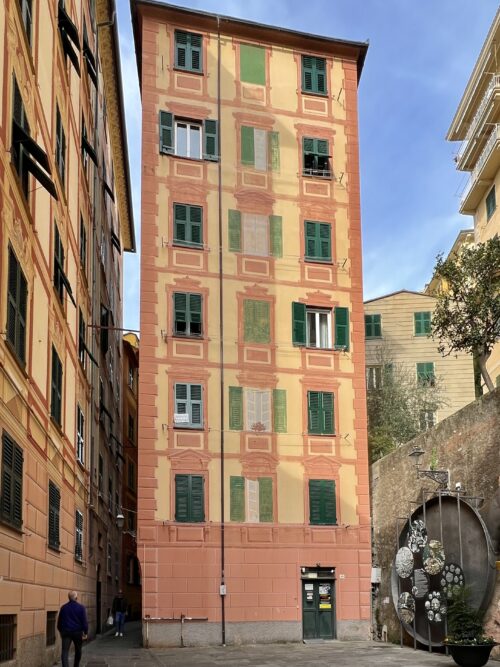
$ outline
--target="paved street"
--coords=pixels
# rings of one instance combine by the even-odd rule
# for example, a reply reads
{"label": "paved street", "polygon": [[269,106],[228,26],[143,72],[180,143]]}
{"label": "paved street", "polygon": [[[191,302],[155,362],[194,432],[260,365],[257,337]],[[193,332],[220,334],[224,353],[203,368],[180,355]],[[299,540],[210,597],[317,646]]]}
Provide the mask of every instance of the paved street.
{"label": "paved street", "polygon": [[[126,626],[127,632],[125,638],[116,638],[111,634],[92,642],[85,648],[82,667],[178,667],[318,667],[318,665],[331,665],[335,667],[366,667],[415,666],[441,667],[454,665],[451,658],[443,655],[421,651],[416,652],[411,649],[392,645],[366,642],[328,642],[316,644],[299,644],[219,647],[203,648],[184,648],[147,650],[140,647],[140,624],[132,623]],[[488,665],[494,665],[499,663],[491,662]]]}

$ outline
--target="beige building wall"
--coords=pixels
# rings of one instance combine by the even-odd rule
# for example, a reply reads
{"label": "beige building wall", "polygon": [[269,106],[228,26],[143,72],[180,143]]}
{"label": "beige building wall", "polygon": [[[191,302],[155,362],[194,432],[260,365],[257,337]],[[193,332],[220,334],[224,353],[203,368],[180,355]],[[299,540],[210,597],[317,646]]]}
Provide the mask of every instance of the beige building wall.
{"label": "beige building wall", "polygon": [[[461,171],[470,172],[470,176],[461,198],[460,213],[473,216],[475,243],[483,242],[500,233],[500,60],[498,50],[500,39],[500,8],[493,21],[457,109],[447,135],[448,141],[461,142],[457,147],[456,166]],[[487,368],[494,384],[500,385],[500,343],[497,343],[487,364]]]}
{"label": "beige building wall", "polygon": [[[23,2],[4,0],[0,5],[0,335],[0,645],[11,666],[53,665],[60,651],[55,617],[69,590],[76,589],[88,610],[91,636],[98,631],[118,582],[120,537],[111,510],[97,495],[97,462],[100,451],[119,492],[121,471],[117,445],[101,425],[99,383],[102,378],[109,412],[114,416],[114,438],[121,445],[120,403],[111,398],[120,391],[121,369],[117,334],[110,329],[110,348],[117,350],[106,354],[99,341],[101,304],[113,310],[112,326],[122,327],[121,250],[133,250],[134,244],[120,86],[116,78],[118,40],[111,23],[97,41],[97,24],[112,19],[113,3],[85,0]],[[107,574],[107,543],[118,557],[116,570]],[[61,363],[61,382],[53,380],[53,349]],[[55,260],[58,237],[65,253]],[[113,249],[111,231],[121,251]],[[57,490],[51,501],[50,484]],[[83,141],[83,119],[88,145]],[[84,416],[78,425],[77,410]],[[80,310],[84,321],[80,329]]]}
{"label": "beige building wall", "polygon": [[403,290],[365,302],[365,316],[377,314],[381,315],[381,338],[366,338],[366,367],[375,366],[379,363],[378,349],[387,346],[395,363],[403,363],[417,374],[417,363],[433,363],[435,375],[441,382],[445,404],[436,414],[436,422],[441,421],[471,402],[475,400],[473,364],[471,355],[459,353],[444,357],[438,352],[436,341],[425,335],[415,335],[414,312],[433,312],[436,299],[426,294]]}

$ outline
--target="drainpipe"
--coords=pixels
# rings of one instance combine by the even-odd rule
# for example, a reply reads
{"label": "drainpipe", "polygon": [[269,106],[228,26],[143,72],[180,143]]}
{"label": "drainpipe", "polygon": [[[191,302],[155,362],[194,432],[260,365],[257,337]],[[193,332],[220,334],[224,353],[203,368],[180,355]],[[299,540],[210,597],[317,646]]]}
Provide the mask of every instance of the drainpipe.
{"label": "drainpipe", "polygon": [[217,35],[218,39],[217,50],[217,106],[218,128],[218,213],[219,239],[219,323],[220,329],[219,334],[220,346],[220,421],[221,425],[220,432],[220,501],[221,523],[221,560],[220,565],[221,569],[220,586],[221,608],[221,640],[222,646],[226,645],[225,596],[226,592],[225,583],[225,526],[224,477],[224,439],[225,431],[224,388],[224,355],[223,284],[223,240],[222,217],[222,175],[221,152],[221,51],[220,28],[220,17],[217,15]]}

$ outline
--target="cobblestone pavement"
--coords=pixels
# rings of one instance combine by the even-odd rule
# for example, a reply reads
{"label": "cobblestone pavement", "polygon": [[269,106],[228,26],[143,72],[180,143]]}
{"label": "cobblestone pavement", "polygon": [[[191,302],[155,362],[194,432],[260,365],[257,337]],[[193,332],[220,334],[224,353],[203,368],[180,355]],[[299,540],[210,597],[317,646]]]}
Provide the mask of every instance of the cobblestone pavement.
{"label": "cobblestone pavement", "polygon": [[[454,663],[451,658],[440,654],[414,650],[393,645],[368,642],[342,642],[338,641],[309,644],[283,644],[197,648],[149,649],[141,648],[140,624],[136,623],[126,624],[126,636],[122,638],[109,634],[89,643],[85,648],[81,667],[330,667],[421,667],[453,667]],[[491,661],[490,666],[499,664]]]}

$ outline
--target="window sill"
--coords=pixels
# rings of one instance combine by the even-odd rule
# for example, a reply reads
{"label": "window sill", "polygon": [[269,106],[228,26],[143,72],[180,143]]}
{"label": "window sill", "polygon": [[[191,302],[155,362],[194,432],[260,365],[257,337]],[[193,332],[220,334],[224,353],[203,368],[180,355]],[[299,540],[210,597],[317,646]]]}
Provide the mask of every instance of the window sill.
{"label": "window sill", "polygon": [[334,263],[331,258],[327,259],[316,258],[304,256],[304,261],[311,264],[332,265],[333,267]]}
{"label": "window sill", "polygon": [[52,424],[56,429],[60,436],[63,437],[64,435],[62,424],[57,422],[55,417],[51,414],[50,417],[50,421]]}
{"label": "window sill", "polygon": [[320,173],[307,173],[303,171],[302,173],[302,177],[307,178],[318,178],[322,180],[332,180],[333,176],[332,172],[322,174]]}
{"label": "window sill", "polygon": [[382,340],[383,338],[383,336],[366,336],[365,334],[365,340]]}
{"label": "window sill", "polygon": [[198,76],[204,76],[204,73],[205,74],[203,70],[199,71],[193,70],[187,68],[183,68],[177,65],[176,65],[172,68],[173,70],[174,71],[183,73],[192,74]]}
{"label": "window sill", "polygon": [[49,549],[56,554],[60,555],[61,554],[60,545],[58,546],[47,544],[48,549]]}
{"label": "window sill", "polygon": [[4,527],[6,527],[16,533],[21,539],[25,532],[22,525],[17,525],[12,523],[6,519],[4,517],[0,516],[0,524]]}
{"label": "window sill", "polygon": [[186,242],[178,241],[174,239],[172,243],[173,247],[185,248],[193,250],[201,250],[201,251],[205,250],[205,248],[203,244],[198,244]]}
{"label": "window sill", "polygon": [[204,336],[202,335],[185,335],[177,333],[173,333],[171,337],[172,339],[181,340],[205,340]]}
{"label": "window sill", "polygon": [[5,344],[6,348],[20,371],[25,379],[30,378],[26,370],[26,361],[23,362],[19,357],[14,347],[10,341],[5,337]]}
{"label": "window sill", "polygon": [[205,427],[193,426],[184,426],[177,424],[173,424],[173,429],[176,430],[186,430],[199,432],[203,432],[205,431]]}
{"label": "window sill", "polygon": [[328,91],[324,92],[306,91],[302,89],[301,90],[301,94],[305,96],[317,97],[325,99],[329,99],[329,95]]}
{"label": "window sill", "polygon": [[309,523],[310,526],[315,527],[339,527],[339,525],[336,521],[335,523]]}
{"label": "window sill", "polygon": [[336,437],[336,434],[334,433],[313,433],[309,432],[306,434],[310,437],[330,437],[328,438]]}

